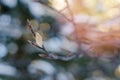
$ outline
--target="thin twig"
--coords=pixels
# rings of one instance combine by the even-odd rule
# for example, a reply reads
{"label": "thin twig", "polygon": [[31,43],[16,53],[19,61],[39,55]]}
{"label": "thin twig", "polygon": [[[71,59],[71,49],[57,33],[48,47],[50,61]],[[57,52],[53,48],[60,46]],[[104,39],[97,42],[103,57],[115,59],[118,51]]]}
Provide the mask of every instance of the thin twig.
{"label": "thin twig", "polygon": [[31,25],[29,20],[27,18],[28,26],[34,37],[35,37],[35,33],[32,27],[32,25]]}
{"label": "thin twig", "polygon": [[45,58],[56,60],[62,60],[67,61],[77,58],[82,57],[77,54],[68,55],[64,56],[60,56],[52,53],[48,53],[48,52],[43,45],[43,47],[41,47],[34,42],[33,42],[29,40],[27,41],[34,46],[35,46],[44,51],[46,53],[42,54],[39,54],[40,57]]}
{"label": "thin twig", "polygon": [[64,11],[67,7],[63,8],[63,9],[59,11],[60,13]]}
{"label": "thin twig", "polygon": [[[44,54],[39,54],[40,57],[44,57],[50,59],[59,60],[63,60],[67,61],[75,58],[75,57],[79,57],[77,55],[73,55],[61,56],[54,54],[48,52],[44,46],[43,44],[41,48],[37,43],[36,43],[29,40],[28,41],[29,43],[34,46],[37,47],[45,52]],[[27,26],[31,28],[29,28],[33,35],[34,33],[35,33],[32,28],[31,24],[30,24]],[[34,36],[35,36],[36,35],[34,35]]]}
{"label": "thin twig", "polygon": [[51,53],[49,54],[48,55],[46,58],[56,60],[62,60],[66,61],[71,60],[79,57],[77,55],[65,56],[60,56],[56,54]]}
{"label": "thin twig", "polygon": [[72,18],[72,22],[74,22],[74,16],[72,15],[74,15],[71,9],[70,10],[70,6],[68,0],[65,0],[67,7],[66,7],[68,10]]}

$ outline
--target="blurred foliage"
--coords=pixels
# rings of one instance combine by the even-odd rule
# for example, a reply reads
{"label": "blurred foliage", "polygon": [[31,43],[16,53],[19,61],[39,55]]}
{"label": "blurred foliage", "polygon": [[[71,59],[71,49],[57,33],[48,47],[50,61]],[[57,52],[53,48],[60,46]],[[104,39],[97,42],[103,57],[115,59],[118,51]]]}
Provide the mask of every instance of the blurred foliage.
{"label": "blurred foliage", "polygon": [[[39,25],[43,23],[47,23],[50,25],[50,29],[44,33],[47,37],[47,39],[55,37],[60,38],[61,38],[61,34],[59,34],[59,30],[60,30],[59,26],[62,25],[57,19],[52,16],[48,15],[42,15],[39,17],[35,17],[30,11],[26,2],[25,4],[23,0],[17,0],[16,6],[14,7],[10,7],[6,5],[6,4],[2,2],[4,0],[0,0],[0,45],[1,44],[5,46],[6,46],[8,52],[7,53],[4,57],[0,57],[0,64],[6,64],[12,67],[16,70],[16,73],[13,72],[13,75],[10,75],[6,73],[11,71],[8,70],[7,72],[5,65],[2,73],[2,69],[0,66],[0,80],[119,80],[120,72],[119,70],[117,73],[118,78],[116,77],[114,73],[115,69],[120,64],[119,59],[120,61],[120,57],[118,56],[114,58],[110,59],[93,58],[87,57],[89,56],[84,56],[81,58],[68,61],[54,60],[44,59],[39,57],[38,54],[42,53],[42,51],[41,51],[35,47],[31,46],[27,41],[28,39],[32,39],[30,31],[28,31],[27,24],[27,19],[33,20],[37,20],[39,24]],[[7,21],[9,21],[4,18],[1,19],[1,16],[4,16],[2,15],[6,16],[6,15],[10,17],[10,24],[6,27]],[[49,4],[48,1],[49,0],[40,0],[45,4]],[[51,71],[53,66],[54,70],[53,68],[53,75],[52,73],[50,74],[46,70],[49,70]],[[20,29],[21,36],[18,37],[18,33]],[[11,34],[16,34],[16,35],[10,36],[10,32]],[[46,67],[48,67],[46,66],[51,67],[50,69],[47,69]],[[14,43],[15,44],[11,46],[10,43]],[[6,30],[8,30],[8,33],[6,33]],[[13,51],[16,49],[16,50],[14,53]],[[38,30],[39,30],[39,28],[35,29]],[[16,48],[17,45],[18,51]],[[3,48],[4,47],[0,48],[2,50]],[[28,1],[29,0],[25,0],[26,1]],[[0,54],[2,54],[1,51]],[[55,73],[54,71],[55,68]],[[13,1],[15,0],[11,0]],[[10,51],[9,49],[10,47]]]}

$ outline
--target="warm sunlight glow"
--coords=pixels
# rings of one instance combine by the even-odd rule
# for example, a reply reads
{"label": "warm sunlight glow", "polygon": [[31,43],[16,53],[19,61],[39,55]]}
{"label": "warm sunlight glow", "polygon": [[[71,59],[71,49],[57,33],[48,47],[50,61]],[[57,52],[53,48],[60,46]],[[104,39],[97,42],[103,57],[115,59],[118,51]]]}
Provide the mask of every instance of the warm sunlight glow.
{"label": "warm sunlight glow", "polygon": [[102,32],[106,32],[110,31],[110,28],[105,26],[100,25],[96,28],[98,28],[98,30]]}
{"label": "warm sunlight glow", "polygon": [[66,5],[65,0],[50,0],[51,3],[53,8],[54,8],[59,11],[59,10],[63,10],[61,9],[65,8]]}
{"label": "warm sunlight glow", "polygon": [[95,16],[98,22],[102,22],[115,17],[119,15],[120,11],[119,7],[120,3],[120,0],[75,0],[71,6],[72,6],[71,10],[72,9],[74,14],[77,15],[81,14],[82,13],[87,14],[91,16]]}
{"label": "warm sunlight glow", "polygon": [[[119,7],[120,3],[120,0],[76,0],[76,2],[75,0],[71,6],[72,6],[71,10],[72,9],[75,16],[77,15],[86,14],[95,18],[96,22],[95,20],[96,24],[99,23],[106,23],[106,22],[119,16],[120,15],[120,11]],[[97,29],[101,31],[102,32],[108,32],[112,30],[114,30],[114,31],[118,29],[119,29],[118,24],[119,23],[115,23],[117,24],[117,28],[116,25],[109,25],[105,26],[107,25],[104,25],[100,26],[102,25],[97,25]],[[78,20],[80,19],[75,18]],[[92,20],[92,19],[93,18],[89,19]]]}
{"label": "warm sunlight glow", "polygon": [[[97,56],[101,54],[105,54],[109,55],[109,58],[112,54],[114,55],[120,50],[120,46],[117,44],[120,44],[120,25],[120,0],[73,0],[68,0],[68,2],[69,6],[67,6],[65,1],[63,0],[51,0],[53,5],[52,6],[57,10],[62,10],[66,7],[65,6],[69,7],[69,10],[70,8],[72,13],[73,19],[73,21],[77,24],[74,27],[76,28],[74,32],[74,33],[73,33],[69,34],[71,38],[71,34],[74,36],[73,34],[76,33],[79,35],[77,35],[80,42],[80,47],[83,48],[84,48],[85,51],[88,51],[88,54],[93,53],[90,55],[95,56],[95,55]],[[72,16],[69,13],[69,12],[70,11],[65,9],[64,11],[60,12],[66,16]],[[83,47],[84,45],[86,47]],[[103,55],[105,56],[107,55]]]}
{"label": "warm sunlight glow", "polygon": [[85,1],[88,2],[88,1],[90,2],[85,4],[85,3],[84,4],[84,5],[88,10],[88,14],[93,15],[91,16],[96,16],[97,17],[99,22],[107,20],[115,17],[118,16],[118,15],[120,11],[118,7],[119,4],[120,6],[120,3],[114,0],[91,0],[93,1],[89,0],[85,0],[82,2],[85,2]]}

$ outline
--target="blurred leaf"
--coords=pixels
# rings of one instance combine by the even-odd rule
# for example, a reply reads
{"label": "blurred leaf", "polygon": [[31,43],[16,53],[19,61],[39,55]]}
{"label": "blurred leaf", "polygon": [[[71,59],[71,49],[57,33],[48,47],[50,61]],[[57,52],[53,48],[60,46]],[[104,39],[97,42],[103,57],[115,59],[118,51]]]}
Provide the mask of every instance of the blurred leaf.
{"label": "blurred leaf", "polygon": [[42,31],[46,31],[50,30],[50,25],[47,23],[42,23],[38,26],[40,26],[40,30]]}

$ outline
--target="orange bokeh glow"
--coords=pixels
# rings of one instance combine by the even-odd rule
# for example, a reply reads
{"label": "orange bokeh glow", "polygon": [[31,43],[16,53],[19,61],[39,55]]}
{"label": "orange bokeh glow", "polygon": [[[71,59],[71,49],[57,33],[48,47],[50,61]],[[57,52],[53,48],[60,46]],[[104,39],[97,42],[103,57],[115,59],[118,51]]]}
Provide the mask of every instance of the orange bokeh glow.
{"label": "orange bokeh glow", "polygon": [[[110,56],[116,54],[117,54],[120,49],[120,5],[120,0],[68,0],[70,6],[69,6],[73,14],[74,21],[76,24],[76,26],[74,26],[76,29],[72,35],[75,33],[79,33],[77,35],[79,39],[79,42],[80,46],[83,45],[87,46],[87,48],[80,47],[84,49],[83,50],[87,51],[88,54],[94,57],[102,54],[102,56]],[[66,6],[65,3],[66,2],[63,2],[64,6]],[[65,14],[66,16],[69,14]],[[61,0],[56,0],[59,1]],[[71,36],[70,34],[69,36]],[[57,5],[56,6],[57,8]]]}

